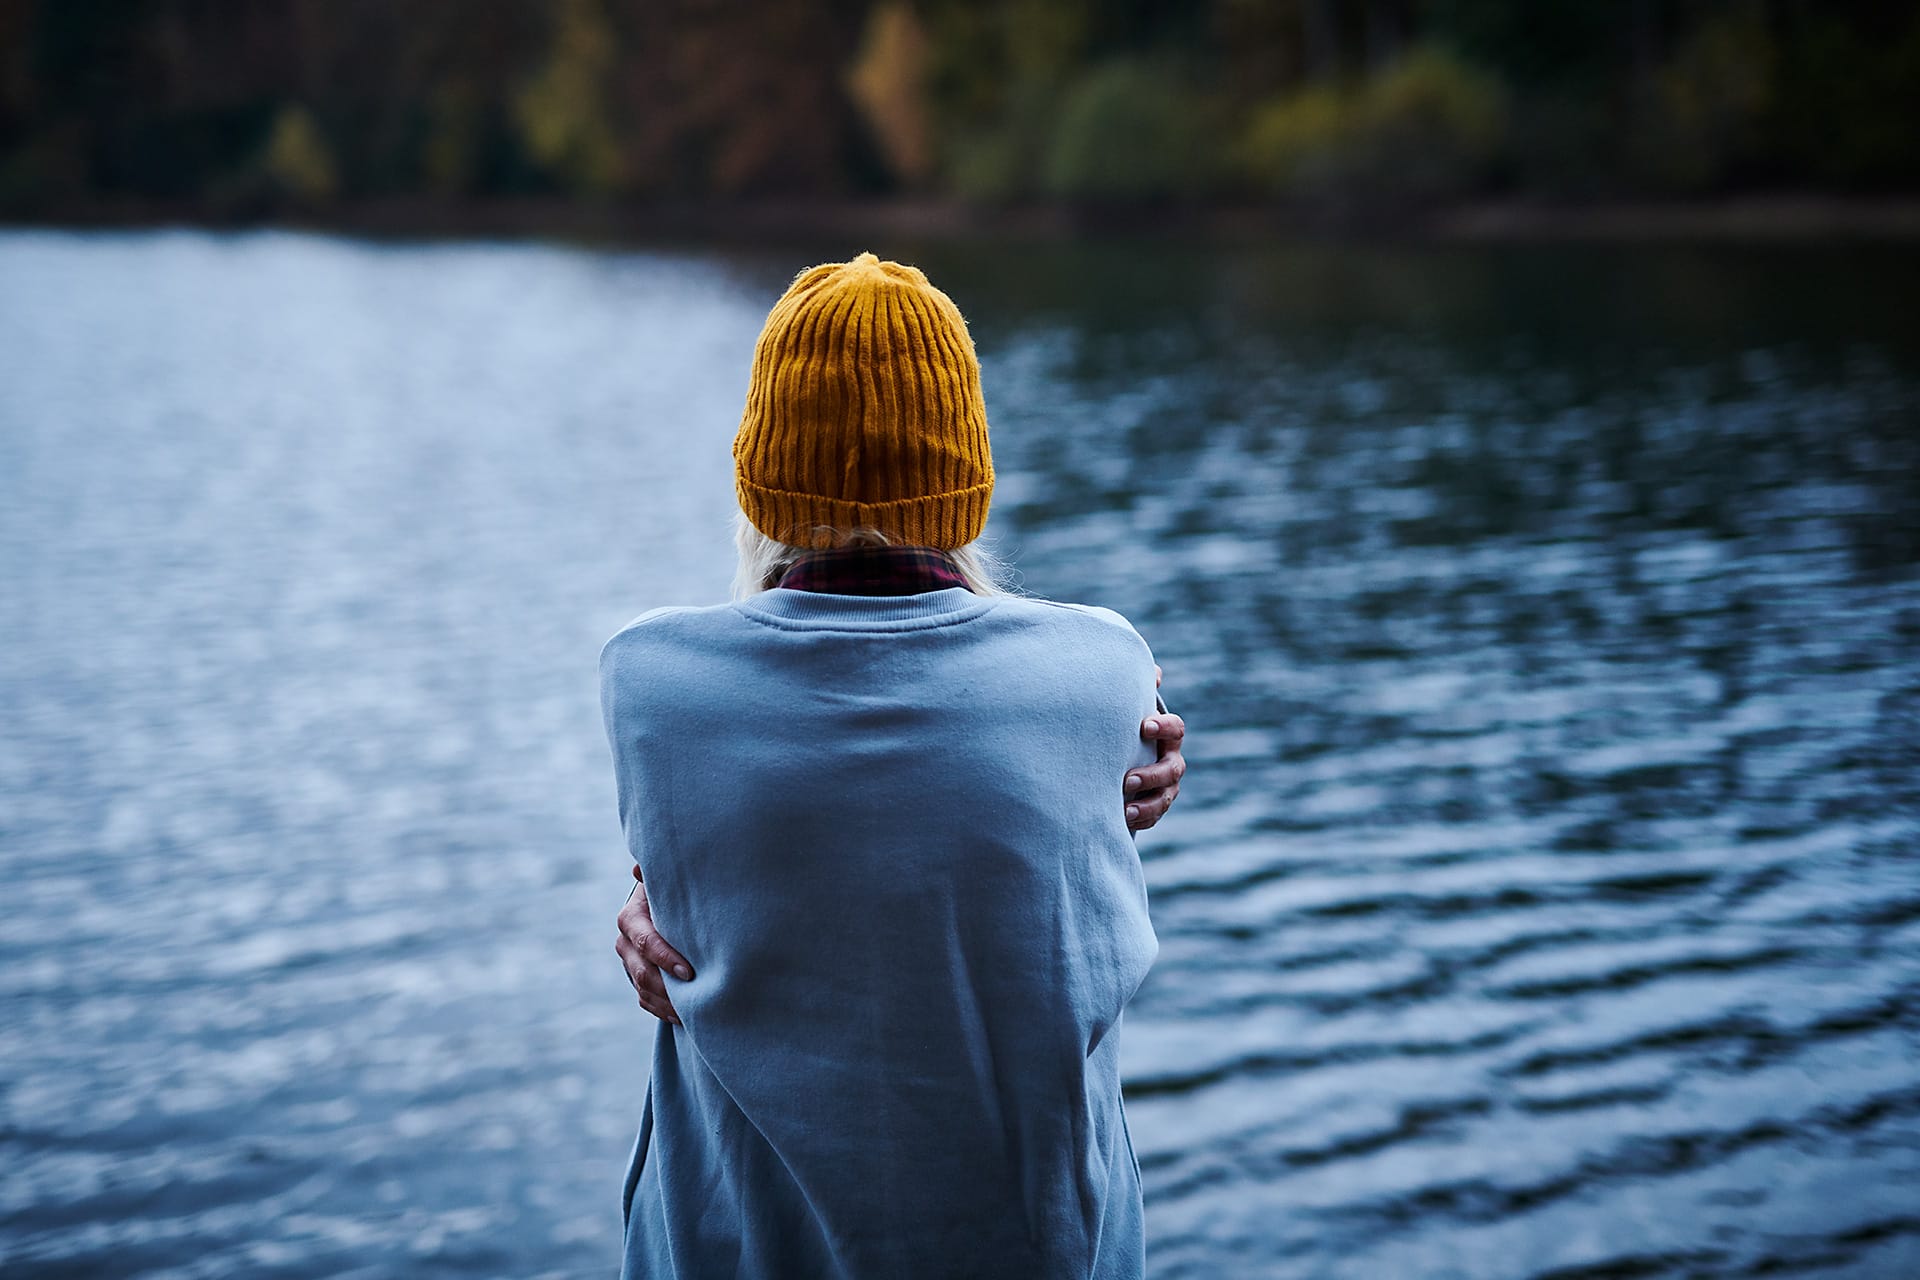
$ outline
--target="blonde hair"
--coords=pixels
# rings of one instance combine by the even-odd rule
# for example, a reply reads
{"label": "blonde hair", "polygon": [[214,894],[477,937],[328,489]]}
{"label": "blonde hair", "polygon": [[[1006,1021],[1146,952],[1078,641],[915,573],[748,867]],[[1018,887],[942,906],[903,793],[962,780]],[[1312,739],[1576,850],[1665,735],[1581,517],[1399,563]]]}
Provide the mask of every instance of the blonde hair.
{"label": "blonde hair", "polygon": [[[775,586],[787,570],[809,550],[774,540],[755,527],[743,511],[734,513],[734,535],[739,558],[731,596],[739,601]],[[1011,568],[976,540],[943,553],[973,593],[980,595],[1017,594]],[[814,526],[814,535],[831,537],[833,546],[885,546],[898,541],[870,525],[844,529],[827,526]]]}

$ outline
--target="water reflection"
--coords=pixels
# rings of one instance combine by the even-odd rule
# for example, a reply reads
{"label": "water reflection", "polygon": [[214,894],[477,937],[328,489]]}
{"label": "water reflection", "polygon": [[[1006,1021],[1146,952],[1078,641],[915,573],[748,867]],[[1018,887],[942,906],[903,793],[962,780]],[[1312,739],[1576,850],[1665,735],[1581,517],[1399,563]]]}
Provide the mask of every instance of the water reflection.
{"label": "water reflection", "polygon": [[[983,348],[1001,484],[991,531],[1038,592],[1120,607],[1155,645],[1172,703],[1195,725],[1194,775],[1174,818],[1142,841],[1163,953],[1126,1026],[1129,1114],[1146,1178],[1155,1275],[1886,1276],[1920,1272],[1920,858],[1920,457],[1916,255],[1904,250],[1186,249],[1125,245],[901,247],[961,299]],[[647,604],[718,599],[727,574],[728,446],[758,322],[796,265],[846,248],[725,256],[161,235],[0,237],[0,407],[0,847],[10,888],[0,951],[0,1262],[39,1274],[600,1274],[617,1247],[617,1174],[636,1120],[647,1037],[605,942],[624,884],[590,661],[604,635]]]}

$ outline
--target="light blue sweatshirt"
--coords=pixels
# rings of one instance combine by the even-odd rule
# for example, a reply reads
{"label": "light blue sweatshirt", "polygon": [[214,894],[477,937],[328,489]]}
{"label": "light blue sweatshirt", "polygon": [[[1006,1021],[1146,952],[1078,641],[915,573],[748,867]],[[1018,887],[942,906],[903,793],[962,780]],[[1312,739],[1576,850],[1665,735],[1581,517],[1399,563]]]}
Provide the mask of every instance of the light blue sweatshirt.
{"label": "light blue sweatshirt", "polygon": [[1139,858],[1122,812],[1122,773],[1155,757],[1138,724],[1155,706],[1153,663],[1145,642],[1120,615],[1104,609],[944,589],[884,598],[772,589],[739,604],[649,611],[612,637],[600,657],[602,699],[627,842],[645,877],[655,923],[694,967],[692,980],[664,979],[685,1026],[661,1025],[625,1191],[625,1277],[1134,1278],[1145,1268],[1141,1187],[1122,1105],[1118,1061],[1120,1015],[1157,955]]}

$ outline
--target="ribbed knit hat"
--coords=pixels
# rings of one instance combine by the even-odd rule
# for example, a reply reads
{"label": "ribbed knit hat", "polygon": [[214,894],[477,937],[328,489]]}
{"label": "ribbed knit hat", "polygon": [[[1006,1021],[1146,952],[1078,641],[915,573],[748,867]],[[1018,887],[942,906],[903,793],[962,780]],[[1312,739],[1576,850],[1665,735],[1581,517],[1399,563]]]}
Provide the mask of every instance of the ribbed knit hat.
{"label": "ribbed knit hat", "polygon": [[979,537],[985,522],[994,481],[978,362],[964,319],[952,301],[915,268],[863,253],[849,262],[823,264],[801,272],[770,313],[756,346],[747,403],[733,447],[739,505],[756,528],[776,541],[807,547],[831,545],[814,527],[872,526],[903,542],[943,549],[955,549]]}

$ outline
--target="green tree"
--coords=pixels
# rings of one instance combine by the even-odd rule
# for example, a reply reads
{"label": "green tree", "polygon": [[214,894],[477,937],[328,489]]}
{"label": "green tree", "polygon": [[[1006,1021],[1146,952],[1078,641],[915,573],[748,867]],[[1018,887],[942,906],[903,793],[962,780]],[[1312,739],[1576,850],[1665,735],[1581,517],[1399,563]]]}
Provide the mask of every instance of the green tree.
{"label": "green tree", "polygon": [[322,203],[335,196],[339,188],[339,178],[333,154],[312,114],[302,106],[288,105],[279,112],[264,152],[262,166],[268,177],[285,193],[305,202]]}
{"label": "green tree", "polygon": [[1080,201],[1131,202],[1171,196],[1192,188],[1200,176],[1195,145],[1200,139],[1197,107],[1179,80],[1165,70],[1129,61],[1115,61],[1088,72],[1068,93],[1047,149],[1043,181],[1047,193]]}
{"label": "green tree", "polygon": [[1344,208],[1372,200],[1423,203],[1466,195],[1486,183],[1506,137],[1508,113],[1504,92],[1496,80],[1442,51],[1428,47],[1411,52],[1385,70],[1350,87],[1314,85],[1256,110],[1247,125],[1241,152],[1246,174],[1255,185],[1290,200]]}
{"label": "green tree", "polygon": [[909,186],[921,185],[933,172],[935,160],[927,94],[930,51],[926,30],[910,6],[897,0],[885,0],[870,11],[861,48],[848,77],[849,88],[877,140],[896,179]]}
{"label": "green tree", "polygon": [[555,17],[552,40],[546,61],[515,97],[515,115],[528,152],[567,188],[593,194],[610,193],[623,185],[628,175],[619,143],[609,121],[607,87],[619,51],[613,32],[597,0],[561,0]]}

